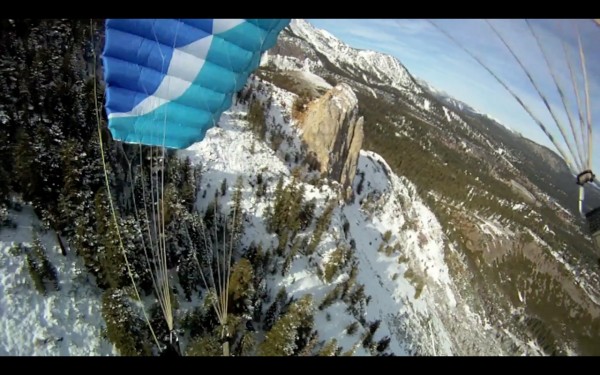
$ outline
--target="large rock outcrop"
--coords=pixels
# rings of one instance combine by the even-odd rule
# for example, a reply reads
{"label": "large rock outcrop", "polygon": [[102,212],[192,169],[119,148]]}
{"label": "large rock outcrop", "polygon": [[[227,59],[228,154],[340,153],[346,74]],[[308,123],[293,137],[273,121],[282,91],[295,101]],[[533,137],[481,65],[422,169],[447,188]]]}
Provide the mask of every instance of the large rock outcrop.
{"label": "large rock outcrop", "polygon": [[356,174],[357,162],[364,136],[363,129],[363,118],[358,116],[358,99],[349,85],[343,83],[334,87],[309,105],[299,123],[303,131],[303,139],[307,146],[309,153],[312,153],[319,163],[320,172],[332,179],[342,184],[344,188],[350,186]]}

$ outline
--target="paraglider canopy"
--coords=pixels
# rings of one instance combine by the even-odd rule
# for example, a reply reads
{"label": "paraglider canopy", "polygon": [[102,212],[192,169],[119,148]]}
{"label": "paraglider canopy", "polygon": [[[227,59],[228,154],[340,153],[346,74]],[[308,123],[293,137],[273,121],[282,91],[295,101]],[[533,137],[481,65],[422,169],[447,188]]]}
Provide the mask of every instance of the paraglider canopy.
{"label": "paraglider canopy", "polygon": [[209,128],[215,126],[222,112],[230,107],[233,94],[244,86],[248,77],[259,65],[261,54],[275,44],[279,32],[289,23],[288,19],[107,19],[106,24],[106,40],[103,55],[108,125],[114,139],[122,142],[180,149],[202,140]]}
{"label": "paraglider canopy", "polygon": [[[209,128],[216,126],[221,114],[231,106],[233,96],[244,87],[249,76],[259,65],[262,53],[274,45],[281,30],[289,24],[290,19],[107,19],[105,31],[105,44],[102,56],[105,86],[105,107],[108,119],[108,127],[114,140],[139,146],[140,166],[143,162],[143,145],[150,148],[148,175],[144,177],[144,168],[140,168],[139,181],[149,180],[149,200],[151,204],[146,205],[146,191],[142,188],[142,215],[139,214],[134,193],[132,199],[145,258],[161,311],[171,335],[168,343],[161,356],[181,355],[174,329],[175,325],[170,293],[165,225],[165,172],[166,148],[182,149],[202,140]],[[216,276],[209,265],[210,278],[204,276],[200,261],[196,260],[206,290],[215,294],[212,304],[222,327],[222,336],[228,339],[228,289],[233,248],[232,242],[219,250],[215,239],[213,248],[201,221],[203,240],[208,253],[215,258]],[[140,299],[121,238],[117,217],[111,200],[111,210],[120,245],[137,298]],[[111,195],[103,148],[100,142],[107,192]],[[157,345],[161,346],[147,315],[143,309],[146,322]],[[224,356],[229,354],[228,344],[223,343]],[[102,142],[100,123],[98,118],[98,135]],[[136,191],[132,182],[131,191]]]}

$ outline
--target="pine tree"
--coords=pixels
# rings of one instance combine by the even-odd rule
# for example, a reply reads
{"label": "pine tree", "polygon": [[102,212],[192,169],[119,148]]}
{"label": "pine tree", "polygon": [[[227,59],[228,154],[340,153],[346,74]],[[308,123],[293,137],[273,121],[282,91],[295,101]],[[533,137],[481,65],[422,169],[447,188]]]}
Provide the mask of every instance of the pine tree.
{"label": "pine tree", "polygon": [[267,129],[266,121],[263,107],[259,100],[254,100],[249,104],[248,115],[248,120],[250,127],[252,131],[259,139],[264,141]]}
{"label": "pine tree", "polygon": [[244,332],[234,352],[236,356],[250,356],[254,354],[256,343],[253,332]]}
{"label": "pine tree", "polygon": [[223,354],[222,347],[218,338],[216,335],[203,335],[193,340],[189,345],[186,351],[186,356],[219,356]]}
{"label": "pine tree", "polygon": [[244,213],[242,207],[242,200],[243,196],[242,192],[243,186],[243,180],[241,176],[237,177],[235,188],[232,199],[233,206],[230,212],[230,224],[232,233],[231,234],[232,241],[236,243],[240,236],[243,231],[243,219]]}
{"label": "pine tree", "polygon": [[242,257],[238,262],[236,262],[232,268],[231,272],[229,288],[229,296],[234,313],[245,313],[249,311],[250,301],[254,293],[253,283],[254,275],[252,266],[248,260]]}
{"label": "pine tree", "polygon": [[28,133],[25,129],[20,129],[17,133],[16,137],[15,156],[15,164],[14,168],[18,191],[22,192],[24,201],[32,201],[37,200],[41,187],[42,182],[35,159],[35,155],[33,150],[31,147],[30,137]]}
{"label": "pine tree", "polygon": [[8,200],[8,198],[10,190],[10,184],[11,180],[8,175],[8,174],[2,165],[0,165],[0,206],[5,206],[5,205]]}
{"label": "pine tree", "polygon": [[326,283],[331,283],[334,277],[338,272],[345,265],[346,259],[346,251],[343,247],[339,247],[333,251],[326,262],[323,277]]}
{"label": "pine tree", "polygon": [[289,191],[287,219],[287,228],[292,234],[292,239],[299,230],[300,230],[301,226],[300,215],[301,209],[302,211],[305,189],[303,185],[298,186],[295,177],[289,187]]}
{"label": "pine tree", "polygon": [[303,204],[299,214],[300,230],[306,230],[311,224],[314,217],[314,211],[316,206],[314,200],[309,201]]}
{"label": "pine tree", "polygon": [[[152,259],[150,244],[147,237],[143,233],[139,221],[131,216],[129,216],[119,220],[120,224],[120,230],[121,238],[123,242],[123,246],[135,280],[136,286],[140,288],[140,294],[143,291],[148,294],[153,292],[152,276],[150,272],[151,268],[148,264],[157,261]],[[124,273],[122,280],[125,286],[131,286],[131,280],[125,267],[125,259],[119,246],[119,251],[122,269]],[[167,257],[167,263],[170,264],[169,259]],[[149,260],[145,259],[148,254]],[[143,242],[141,238],[145,238]]]}
{"label": "pine tree", "polygon": [[221,185],[221,196],[225,196],[227,192],[228,185],[227,184],[227,180],[228,179],[224,178]]}
{"label": "pine tree", "polygon": [[81,159],[78,157],[81,152],[79,148],[81,144],[71,139],[65,143],[65,147],[61,150],[61,162],[64,172],[63,186],[60,194],[58,203],[59,219],[57,229],[62,230],[64,229],[67,233],[71,233],[74,229],[74,221],[78,214],[77,210],[77,206],[81,204],[81,200],[82,196],[81,191],[86,188],[83,184]]}
{"label": "pine tree", "polygon": [[127,356],[150,355],[150,343],[152,342],[147,325],[133,310],[132,305],[123,291],[119,289],[111,289],[105,291],[102,298],[102,314],[106,324],[106,333],[108,338],[115,346],[121,355]]}
{"label": "pine tree", "polygon": [[221,210],[221,206],[218,201],[216,196],[207,206],[204,216],[203,221],[209,234],[213,231],[208,229],[213,229],[214,226],[218,226],[220,222],[219,215]]}
{"label": "pine tree", "polygon": [[26,254],[26,261],[28,268],[28,270],[34,284],[35,289],[41,294],[45,296],[47,293],[46,287],[43,278],[42,273],[41,266],[32,254]]}
{"label": "pine tree", "polygon": [[377,344],[376,349],[378,353],[383,353],[388,348],[391,341],[391,339],[389,336],[385,336],[377,342]]}
{"label": "pine tree", "polygon": [[277,321],[273,327],[267,334],[264,341],[259,346],[258,351],[259,355],[266,356],[290,356],[302,350],[306,345],[312,331],[313,323],[313,316],[312,295],[305,295],[297,301],[292,302],[287,312],[281,319]]}
{"label": "pine tree", "polygon": [[202,285],[201,277],[197,267],[194,254],[197,254],[196,246],[194,242],[190,240],[189,246],[194,248],[193,249],[189,248],[188,251],[183,254],[177,268],[179,281],[184,293],[184,295],[188,302],[191,302],[191,298],[199,286]]}
{"label": "pine tree", "polygon": [[59,291],[59,286],[58,275],[56,270],[49,260],[46,254],[46,251],[39,237],[38,233],[34,231],[33,236],[32,247],[30,251],[26,256],[26,260],[29,272],[36,288],[42,295],[46,295],[49,290]]}
{"label": "pine tree", "polygon": [[320,351],[319,350],[318,356],[335,356],[338,348],[337,341],[334,337],[333,339],[326,343]]}
{"label": "pine tree", "polygon": [[156,202],[159,206],[162,216],[162,222],[166,228],[170,228],[170,231],[166,234],[168,235],[173,233],[173,229],[171,225],[177,223],[180,219],[184,211],[184,207],[178,203],[180,202],[178,191],[175,186],[171,183],[167,183],[164,187],[163,196]]}
{"label": "pine tree", "polygon": [[366,295],[364,291],[364,284],[359,284],[354,286],[353,290],[351,291],[349,295],[347,311],[351,313],[354,317],[360,321],[364,321],[364,315],[366,307]]}
{"label": "pine tree", "polygon": [[375,333],[379,327],[381,322],[380,320],[376,320],[374,321],[369,323],[368,326],[367,332],[365,332],[363,339],[362,344],[365,349],[367,349],[371,350],[373,345],[373,338]]}
{"label": "pine tree", "polygon": [[351,323],[346,327],[346,332],[348,335],[352,335],[357,332],[358,326],[358,322],[355,321]]}
{"label": "pine tree", "polygon": [[290,251],[286,257],[284,262],[282,266],[281,275],[284,276],[286,275],[290,268],[295,256],[297,255],[300,249],[301,245],[305,245],[304,241],[296,237],[296,238],[293,243]]}
{"label": "pine tree", "polygon": [[198,185],[199,176],[198,171],[192,166],[190,158],[186,157],[181,167],[183,176],[184,176],[183,183],[180,190],[180,196],[188,210],[192,209],[196,199]]}
{"label": "pine tree", "polygon": [[335,208],[335,201],[331,200],[326,206],[322,214],[317,221],[314,233],[312,239],[307,247],[306,251],[306,255],[310,255],[313,254],[320,242],[323,234],[328,228],[330,224],[331,217],[333,213],[333,209]]}
{"label": "pine tree", "polygon": [[298,185],[295,178],[287,186],[283,187],[283,180],[281,177],[276,188],[274,200],[272,205],[266,214],[268,230],[278,235],[278,246],[276,251],[279,256],[283,256],[288,245],[288,241],[294,238],[302,226],[300,217],[304,198],[304,187]]}
{"label": "pine tree", "polygon": [[287,300],[287,293],[285,287],[282,287],[279,291],[274,301],[268,309],[266,313],[263,327],[265,331],[270,331],[273,326],[279,318],[282,311],[284,305]]}
{"label": "pine tree", "polygon": [[284,194],[283,183],[283,176],[280,176],[277,183],[274,194],[273,201],[273,205],[268,207],[269,209],[266,215],[267,225],[267,229],[272,233],[278,233],[279,227],[280,229],[282,219],[284,206],[283,205]]}
{"label": "pine tree", "polygon": [[78,255],[82,257],[87,269],[95,276],[102,280],[98,248],[98,238],[94,226],[95,221],[94,216],[94,210],[92,202],[92,193],[84,195],[82,203],[77,209],[77,213],[74,224],[75,229],[72,239],[72,247]]}
{"label": "pine tree", "polygon": [[121,228],[122,224],[118,222],[119,228],[115,225],[105,188],[100,188],[96,194],[95,200],[96,233],[98,240],[99,264],[102,284],[112,288],[119,288],[126,285],[130,285],[131,281],[127,282],[127,274],[125,261],[118,232]]}

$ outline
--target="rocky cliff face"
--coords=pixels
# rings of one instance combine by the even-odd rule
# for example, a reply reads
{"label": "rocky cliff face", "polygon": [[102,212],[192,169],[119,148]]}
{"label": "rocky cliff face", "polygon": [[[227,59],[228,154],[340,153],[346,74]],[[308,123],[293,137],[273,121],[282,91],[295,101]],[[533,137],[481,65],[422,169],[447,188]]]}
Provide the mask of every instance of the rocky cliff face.
{"label": "rocky cliff face", "polygon": [[320,164],[320,172],[325,174],[330,178],[342,184],[345,188],[350,186],[355,176],[358,157],[364,137],[363,128],[363,118],[358,116],[358,101],[352,89],[346,84],[340,84],[330,90],[321,97],[310,104],[299,124],[303,130],[303,138],[308,147],[308,151],[315,155]]}

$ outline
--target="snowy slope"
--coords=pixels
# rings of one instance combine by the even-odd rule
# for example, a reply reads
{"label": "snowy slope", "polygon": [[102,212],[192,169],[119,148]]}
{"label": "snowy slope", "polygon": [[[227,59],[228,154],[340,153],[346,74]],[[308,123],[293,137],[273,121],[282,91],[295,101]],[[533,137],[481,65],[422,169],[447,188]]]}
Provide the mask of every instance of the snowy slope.
{"label": "snowy slope", "polygon": [[[373,348],[363,348],[362,341],[370,323],[382,322],[372,338],[374,342],[392,338],[385,353],[399,355],[496,355],[520,353],[507,347],[502,340],[508,337],[525,354],[544,353],[535,343],[525,341],[508,327],[490,321],[469,279],[450,273],[465,266],[465,257],[447,239],[436,217],[419,197],[411,181],[393,173],[384,159],[376,153],[362,150],[358,160],[358,172],[352,185],[356,196],[349,202],[343,201],[339,184],[316,179],[316,173],[301,172],[306,201],[315,201],[315,218],[322,214],[327,202],[337,202],[329,227],[312,256],[297,254],[285,276],[277,269],[267,277],[267,289],[271,299],[282,286],[296,299],[306,295],[313,296],[316,329],[322,342],[335,339],[342,352],[357,355],[375,355]],[[42,234],[42,239],[50,260],[58,270],[60,290],[43,297],[35,290],[23,256],[10,254],[13,243],[31,244],[31,228],[40,225],[30,208],[26,206],[22,212],[11,212],[18,229],[0,228],[0,355],[114,355],[119,353],[102,338],[105,325],[101,316],[100,291],[85,270],[82,262],[71,252],[65,257],[60,255],[53,231]],[[278,239],[276,235],[268,233],[265,225],[266,213],[273,200],[276,182],[282,175],[286,184],[293,182],[292,169],[301,166],[294,157],[302,157],[301,131],[296,126],[292,113],[296,95],[251,76],[249,83],[262,103],[271,103],[265,116],[270,134],[264,142],[254,135],[246,119],[249,107],[237,104],[223,114],[217,128],[209,130],[205,139],[178,154],[203,167],[197,208],[204,211],[225,178],[229,190],[221,200],[223,213],[230,204],[236,179],[241,176],[244,217],[243,246],[258,242],[265,249],[275,249]],[[420,96],[422,89],[396,58],[375,52],[353,49],[325,31],[316,29],[303,20],[293,20],[287,32],[308,42],[313,49],[357,80],[356,86],[363,86],[376,97],[385,92],[380,86],[394,87],[419,108],[417,115],[429,124],[437,125],[436,118],[445,118],[450,125],[470,131],[458,110],[474,110],[426,85],[425,90],[446,97],[446,106]],[[334,289],[350,279],[348,267],[335,274],[331,281],[324,280],[323,272],[340,247],[352,248],[351,256],[357,267],[356,283],[364,286],[366,302],[360,316],[350,311],[348,302],[339,298],[323,309],[316,308]],[[314,55],[303,58],[275,55],[264,59],[294,78],[325,91],[332,86],[319,75],[324,66]],[[495,218],[464,211],[471,216],[477,232],[490,243],[506,241],[516,236]],[[200,305],[203,296],[193,296],[192,301],[182,301],[176,319]],[[505,156],[511,154],[478,133],[469,135]],[[268,186],[265,196],[257,197],[256,186],[259,173]],[[270,145],[275,131],[284,137],[276,151]],[[594,287],[583,285],[584,292],[596,303]],[[562,254],[553,252],[552,256],[572,272]],[[512,204],[512,210],[527,213],[525,204]],[[484,245],[485,256],[491,258],[500,256]],[[298,237],[311,237],[314,223]],[[525,301],[527,290],[518,290],[519,301]],[[359,322],[357,332],[349,333],[348,327]],[[474,146],[461,142],[467,153]],[[476,193],[471,186],[466,198]],[[464,202],[453,202],[463,208]],[[532,233],[535,241],[543,241]],[[188,343],[184,336],[183,347]]]}
{"label": "snowy slope", "polygon": [[29,274],[24,255],[13,255],[9,252],[13,244],[23,244],[30,247],[32,240],[32,228],[41,226],[30,206],[25,206],[22,212],[10,211],[12,219],[19,226],[15,229],[1,228],[0,234],[0,355],[58,355],[62,356],[101,355],[116,355],[117,353],[112,344],[102,339],[102,332],[105,327],[101,312],[100,291],[94,284],[93,277],[88,275],[82,261],[71,252],[66,256],[62,256],[53,231],[49,231],[40,237],[50,261],[58,271],[60,291],[52,291],[45,297],[38,293]]}
{"label": "snowy slope", "polygon": [[[355,242],[354,256],[358,262],[357,282],[365,285],[365,294],[369,296],[364,318],[367,322],[382,321],[373,339],[377,341],[387,336],[392,337],[388,351],[398,355],[421,354],[436,355],[470,354],[503,354],[494,338],[496,330],[474,312],[451,278],[445,260],[445,239],[440,225],[431,211],[422,203],[410,181],[394,174],[383,158],[373,152],[361,151],[354,186],[356,192],[364,174],[361,191],[350,204],[340,200],[334,210],[330,226],[313,256],[296,255],[288,273],[282,277],[279,272],[268,279],[268,288],[274,292],[285,286],[289,294],[297,298],[311,293],[316,305],[337,285],[348,278],[348,274],[340,273],[329,284],[318,275],[338,245]],[[201,191],[208,190],[206,196],[211,196],[225,177],[231,187],[238,176],[244,178],[243,206],[247,216],[244,239],[245,244],[260,243],[265,248],[276,246],[277,236],[267,233],[264,225],[265,211],[271,200],[277,178],[284,175],[286,184],[292,181],[290,169],[294,166],[283,161],[283,154],[297,147],[299,134],[289,112],[295,95],[262,81],[265,92],[256,94],[260,101],[272,95],[274,103],[266,117],[270,128],[281,127],[292,140],[293,147],[287,146],[276,152],[254,137],[245,119],[246,106],[235,106],[222,117],[219,127],[209,130],[204,140],[179,154],[203,165]],[[345,328],[356,320],[343,301],[338,300],[323,310],[315,309],[315,320],[320,340],[336,339],[344,351],[351,350],[354,355],[371,355],[369,351],[361,346],[361,331],[350,336]],[[301,181],[306,190],[305,198],[316,202],[318,218],[328,199],[339,199],[339,184],[328,184],[318,187]],[[251,186],[258,172],[270,183],[266,197],[257,198]],[[232,194],[227,194],[222,202],[226,208]],[[349,223],[348,237],[344,236],[344,221]],[[388,255],[384,249],[389,245],[395,249]],[[199,199],[199,207],[203,208],[208,200]],[[390,239],[384,240],[387,231]]]}
{"label": "snowy slope", "polygon": [[419,84],[422,87],[431,94],[440,100],[444,103],[448,104],[450,107],[460,111],[465,111],[477,114],[482,114],[467,104],[453,97],[449,94],[443,90],[437,89],[424,80],[419,78],[414,78]]}
{"label": "snowy slope", "polygon": [[352,72],[355,76],[363,78],[367,84],[384,84],[405,91],[409,91],[417,94],[422,91],[402,64],[395,58],[389,55],[373,51],[352,48],[324,30],[314,28],[311,24],[304,20],[294,18],[289,27],[293,34],[306,40],[319,52],[325,55],[335,65]]}
{"label": "snowy slope", "polygon": [[[319,340],[328,341],[335,338],[342,351],[356,355],[373,355],[373,351],[362,347],[362,339],[368,327],[361,325],[353,335],[346,328],[358,318],[350,313],[347,304],[339,299],[321,311],[315,307],[337,286],[349,278],[347,272],[338,273],[330,283],[322,279],[322,271],[338,246],[355,243],[354,255],[358,266],[357,283],[363,284],[367,300],[363,316],[365,322],[382,322],[373,337],[374,343],[389,336],[391,340],[386,352],[401,355],[503,354],[494,340],[495,329],[474,311],[451,278],[445,260],[446,243],[439,222],[418,197],[412,184],[404,178],[395,175],[380,156],[372,152],[361,151],[358,162],[358,172],[353,185],[357,194],[350,204],[340,200],[340,186],[334,183],[317,186],[304,182],[306,201],[315,200],[317,218],[329,200],[338,201],[329,227],[312,257],[297,254],[287,275],[268,275],[267,285],[272,294],[284,286],[290,296],[298,298],[309,293],[314,298],[315,328],[319,333]],[[58,270],[61,290],[43,298],[34,289],[22,256],[11,255],[8,250],[13,242],[31,243],[31,225],[38,225],[31,210],[27,207],[20,213],[11,212],[19,226],[17,230],[3,228],[0,234],[0,266],[3,270],[0,288],[0,316],[5,334],[0,337],[0,353],[22,355],[117,355],[111,344],[101,339],[104,325],[100,311],[100,291],[88,280],[81,261],[69,253],[67,257],[60,255],[52,231],[41,236],[50,260]],[[245,219],[243,244],[260,243],[265,248],[274,248],[277,242],[276,236],[266,232],[265,211],[272,200],[277,179],[284,175],[286,184],[292,182],[291,171],[295,164],[284,160],[285,153],[298,153],[301,149],[300,134],[291,115],[295,95],[261,81],[264,92],[257,92],[257,98],[265,103],[271,97],[273,103],[266,115],[268,128],[280,130],[287,138],[277,151],[255,137],[245,118],[248,108],[244,105],[235,105],[223,115],[218,127],[209,130],[204,140],[179,153],[181,157],[189,156],[193,163],[204,166],[197,208],[203,211],[210,200],[199,197],[212,197],[224,178],[228,180],[229,192],[222,198],[223,210],[228,207],[232,189],[238,176],[242,176]],[[269,183],[266,195],[258,198],[253,188],[258,172]],[[189,309],[201,302],[195,299],[181,308]],[[344,235],[343,225],[347,221],[349,226],[348,235]],[[260,80],[255,80],[250,82],[256,89]],[[306,80],[319,81],[310,74]],[[394,251],[386,252],[386,246],[391,246]],[[303,235],[310,235],[313,228]]]}

